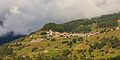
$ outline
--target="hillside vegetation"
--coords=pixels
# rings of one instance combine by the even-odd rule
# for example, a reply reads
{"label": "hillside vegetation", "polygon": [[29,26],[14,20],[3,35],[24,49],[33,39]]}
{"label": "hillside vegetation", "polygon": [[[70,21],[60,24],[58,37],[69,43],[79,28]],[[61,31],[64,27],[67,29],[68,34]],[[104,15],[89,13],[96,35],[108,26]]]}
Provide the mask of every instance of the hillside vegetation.
{"label": "hillside vegetation", "polygon": [[91,19],[84,19],[76,20],[68,22],[61,24],[49,23],[45,25],[42,29],[32,33],[29,35],[23,37],[11,42],[5,44],[1,46],[0,47],[0,60],[120,60],[120,19],[120,13],[116,13],[116,14],[105,15],[100,17],[96,17]]}
{"label": "hillside vegetation", "polygon": [[51,30],[55,31],[64,32],[90,32],[91,30],[90,26],[94,23],[97,24],[96,28],[111,28],[117,26],[118,26],[118,24],[117,20],[120,19],[120,13],[115,13],[117,14],[104,15],[100,17],[96,17],[91,19],[83,19],[72,21],[65,23],[61,24],[49,23],[44,26],[41,30],[47,31],[51,29]]}

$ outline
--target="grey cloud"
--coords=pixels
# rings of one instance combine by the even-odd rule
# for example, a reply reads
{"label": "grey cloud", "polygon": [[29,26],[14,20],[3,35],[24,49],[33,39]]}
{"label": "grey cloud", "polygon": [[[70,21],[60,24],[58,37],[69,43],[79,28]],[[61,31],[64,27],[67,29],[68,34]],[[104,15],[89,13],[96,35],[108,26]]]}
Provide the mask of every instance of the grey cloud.
{"label": "grey cloud", "polygon": [[118,0],[4,0],[0,0],[0,16],[5,17],[6,20],[4,20],[1,18],[0,20],[3,20],[4,22],[4,27],[6,28],[0,27],[0,35],[5,33],[9,31],[13,31],[20,34],[28,34],[33,31],[35,31],[41,28],[45,23],[52,22],[61,23],[77,19],[84,18],[91,18],[97,16],[103,15],[104,14],[108,14],[115,13],[120,11],[120,1]]}

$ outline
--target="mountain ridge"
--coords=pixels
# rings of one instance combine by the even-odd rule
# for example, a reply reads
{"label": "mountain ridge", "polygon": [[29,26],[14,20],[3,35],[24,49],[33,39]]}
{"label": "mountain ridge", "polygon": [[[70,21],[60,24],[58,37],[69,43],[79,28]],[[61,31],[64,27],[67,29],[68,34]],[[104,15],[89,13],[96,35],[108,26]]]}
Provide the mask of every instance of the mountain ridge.
{"label": "mountain ridge", "polygon": [[[75,20],[68,22],[60,24],[53,23],[49,23],[43,26],[44,27],[40,30],[47,30],[47,31],[51,29],[51,30],[55,31],[54,30],[56,31],[63,32],[67,31],[67,32],[71,32],[72,30],[68,28],[77,29],[80,25],[85,26],[87,26],[94,23],[97,23],[97,28],[103,28],[107,27],[105,28],[111,27],[118,26],[117,20],[120,19],[120,13],[114,13],[116,14],[104,15],[100,17],[97,17],[89,19],[85,19]],[[75,32],[74,30],[73,32]],[[72,26],[73,26],[73,27],[72,28]],[[59,29],[59,27],[60,27],[60,28]],[[90,30],[90,29],[89,28],[89,30]],[[60,30],[61,30],[62,31],[60,31]],[[69,31],[69,30],[70,30],[71,31]]]}

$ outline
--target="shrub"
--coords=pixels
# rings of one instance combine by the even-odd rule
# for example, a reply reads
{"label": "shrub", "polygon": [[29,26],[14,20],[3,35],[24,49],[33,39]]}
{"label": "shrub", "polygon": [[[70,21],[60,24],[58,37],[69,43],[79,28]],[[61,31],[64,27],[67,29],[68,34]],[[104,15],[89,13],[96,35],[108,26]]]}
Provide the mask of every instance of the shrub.
{"label": "shrub", "polygon": [[32,52],[34,52],[39,48],[34,47],[33,49],[32,47]]}
{"label": "shrub", "polygon": [[68,41],[63,41],[62,44],[64,44],[68,43]]}
{"label": "shrub", "polygon": [[77,39],[76,38],[72,40],[73,43],[77,43]]}
{"label": "shrub", "polygon": [[69,41],[67,45],[71,48],[73,44],[71,41],[70,42]]}
{"label": "shrub", "polygon": [[62,52],[62,56],[68,56],[71,52],[71,51],[67,49]]}
{"label": "shrub", "polygon": [[57,40],[53,38],[52,40],[51,38],[51,41],[55,41]]}

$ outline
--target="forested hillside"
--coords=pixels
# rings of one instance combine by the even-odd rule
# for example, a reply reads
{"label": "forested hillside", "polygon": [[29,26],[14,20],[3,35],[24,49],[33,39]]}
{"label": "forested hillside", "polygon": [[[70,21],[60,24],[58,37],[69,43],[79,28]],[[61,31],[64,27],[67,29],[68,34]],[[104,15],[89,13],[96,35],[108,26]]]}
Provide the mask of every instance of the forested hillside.
{"label": "forested hillside", "polygon": [[76,20],[61,24],[49,23],[44,26],[41,30],[42,30],[46,31],[47,29],[47,31],[51,29],[51,30],[55,31],[64,32],[90,32],[91,30],[90,25],[93,25],[91,24],[96,23],[97,24],[97,28],[111,28],[117,26],[118,26],[118,24],[117,20],[120,19],[120,13],[115,13],[117,14],[104,15],[100,17],[97,17],[89,19],[84,19]]}

